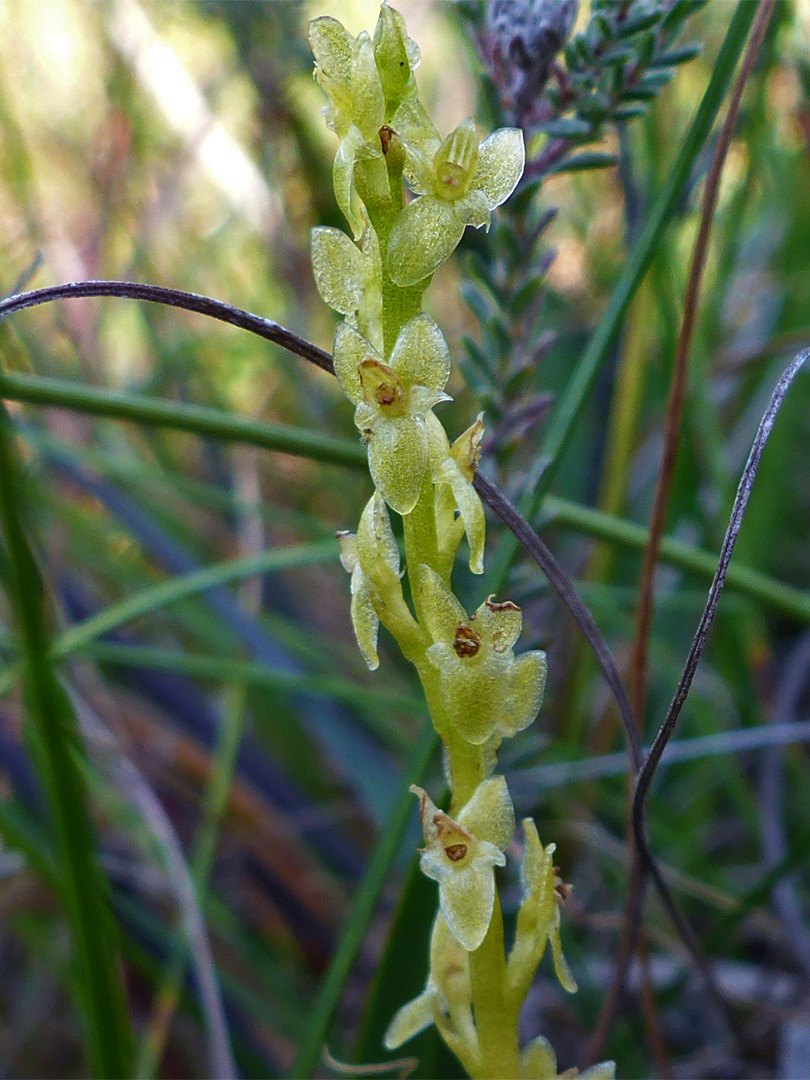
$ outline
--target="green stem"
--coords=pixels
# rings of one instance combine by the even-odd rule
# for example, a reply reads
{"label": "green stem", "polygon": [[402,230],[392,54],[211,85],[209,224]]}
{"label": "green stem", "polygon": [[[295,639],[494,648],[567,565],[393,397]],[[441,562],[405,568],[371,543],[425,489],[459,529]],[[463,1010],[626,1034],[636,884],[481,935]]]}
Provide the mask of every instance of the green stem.
{"label": "green stem", "polygon": [[508,1001],[506,990],[506,966],[503,921],[499,898],[496,892],[494,909],[489,929],[481,946],[470,955],[473,1007],[480,1052],[480,1071],[477,1075],[483,1080],[490,1080],[494,1077],[510,1080],[519,1076],[520,1058],[518,1035],[518,1017]]}
{"label": "green stem", "polygon": [[[378,237],[382,259],[382,299],[384,354],[389,357],[401,328],[407,321],[420,313],[422,296],[429,279],[414,286],[402,287],[395,284],[389,273],[387,263],[387,253],[391,230],[398,214],[404,208],[404,196],[402,184],[402,169],[387,169],[388,158],[365,160],[362,169],[356,169],[357,187],[365,204],[373,227]],[[385,176],[386,184],[390,191],[388,198],[381,198],[379,194],[383,187],[379,174],[381,169]]]}

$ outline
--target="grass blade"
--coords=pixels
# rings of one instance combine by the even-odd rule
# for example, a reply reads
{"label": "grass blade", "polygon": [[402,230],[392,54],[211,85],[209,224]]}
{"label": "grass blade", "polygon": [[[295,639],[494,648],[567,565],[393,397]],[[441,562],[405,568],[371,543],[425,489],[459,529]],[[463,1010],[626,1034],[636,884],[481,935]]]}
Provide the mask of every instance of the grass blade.
{"label": "grass blade", "polygon": [[10,599],[21,643],[28,726],[35,758],[47,797],[57,843],[57,864],[73,932],[78,970],[77,984],[86,1035],[90,1071],[97,1077],[119,1077],[128,1075],[132,1042],[108,883],[97,861],[95,833],[89,816],[86,786],[80,767],[82,745],[73,710],[52,669],[45,621],[43,584],[25,534],[23,514],[24,495],[8,416],[0,411],[0,515],[6,547]]}
{"label": "grass blade", "polygon": [[86,386],[65,380],[6,372],[0,375],[0,397],[10,400],[65,408],[100,416],[186,431],[201,436],[252,444],[262,448],[332,464],[360,468],[367,467],[367,453],[361,443],[337,438],[315,431],[248,419],[203,406],[166,401]]}

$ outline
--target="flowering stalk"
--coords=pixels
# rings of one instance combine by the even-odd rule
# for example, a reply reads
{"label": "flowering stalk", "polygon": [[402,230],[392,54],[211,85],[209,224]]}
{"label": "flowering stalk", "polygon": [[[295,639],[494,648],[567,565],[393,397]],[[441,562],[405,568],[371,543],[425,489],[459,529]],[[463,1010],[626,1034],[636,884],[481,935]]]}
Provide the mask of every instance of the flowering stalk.
{"label": "flowering stalk", "polygon": [[[416,788],[425,840],[420,868],[438,884],[439,908],[432,931],[428,981],[422,994],[398,1010],[387,1031],[384,1045],[392,1051],[432,1023],[472,1077],[557,1077],[556,1058],[543,1036],[521,1049],[518,1036],[519,1012],[549,941],[556,973],[566,991],[577,989],[560,951],[560,910],[566,891],[552,863],[553,843],[543,848],[533,821],[524,819],[523,895],[513,944],[507,956],[495,875],[515,832],[514,808],[504,778],[495,773],[499,745],[534,722],[542,700],[547,665],[543,652],[513,653],[523,623],[518,606],[489,597],[469,616],[451,590],[451,574],[458,548],[466,536],[471,571],[483,573],[485,522],[483,508],[472,484],[484,431],[481,416],[452,445],[434,409],[445,401],[451,354],[438,325],[421,310],[423,294],[437,268],[453,253],[467,225],[488,226],[492,211],[513,192],[525,167],[522,131],[503,128],[481,142],[470,119],[442,138],[419,101],[413,73],[420,55],[399,14],[384,2],[373,37],[364,31],[355,38],[336,20],[326,16],[310,23],[309,38],[316,62],[315,77],[328,97],[325,118],[340,140],[334,167],[335,195],[354,235],[330,228],[313,229],[312,256],[316,284],[326,302],[345,317],[334,338],[334,364],[339,383],[352,402],[375,488],[355,533],[340,533],[342,563],[351,576],[351,617],[360,650],[370,669],[378,667],[377,635],[382,622],[418,672],[436,730],[443,741],[452,796],[449,812],[439,810],[426,791]],[[401,515],[412,608],[403,595],[399,552],[388,511]],[[590,1069],[590,1076],[613,1076],[612,1062]],[[414,196],[405,204],[404,180]]]}

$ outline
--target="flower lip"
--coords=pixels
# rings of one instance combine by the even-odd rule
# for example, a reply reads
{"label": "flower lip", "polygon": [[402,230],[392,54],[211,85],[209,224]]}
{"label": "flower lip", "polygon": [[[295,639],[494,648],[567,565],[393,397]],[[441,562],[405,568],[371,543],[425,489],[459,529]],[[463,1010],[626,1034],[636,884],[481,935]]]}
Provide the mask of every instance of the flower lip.
{"label": "flower lip", "polygon": [[402,383],[393,369],[370,356],[358,365],[358,372],[363,395],[366,401],[392,411],[389,407],[403,404],[405,393]]}

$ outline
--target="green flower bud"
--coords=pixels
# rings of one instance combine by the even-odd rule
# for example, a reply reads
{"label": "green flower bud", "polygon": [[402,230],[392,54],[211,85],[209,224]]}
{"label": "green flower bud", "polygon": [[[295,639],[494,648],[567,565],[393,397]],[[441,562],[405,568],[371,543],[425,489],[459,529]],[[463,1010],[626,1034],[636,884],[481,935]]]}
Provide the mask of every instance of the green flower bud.
{"label": "green flower bud", "polygon": [[560,908],[569,890],[557,875],[552,860],[557,845],[550,844],[544,849],[540,842],[535,824],[531,819],[527,818],[522,821],[525,839],[524,855],[521,867],[523,898],[517,919],[514,943],[508,960],[507,981],[511,1000],[518,1004],[523,1001],[544,953],[547,941],[551,943],[555,971],[563,988],[570,993],[576,992],[577,987],[563,955],[560,937]]}
{"label": "green flower bud", "polygon": [[377,646],[379,624],[378,607],[390,591],[402,592],[399,580],[400,555],[384,502],[376,491],[362,513],[357,535],[346,532],[336,534],[340,545],[340,556],[343,567],[351,576],[351,618],[359,648],[370,670],[375,670],[379,665]]}
{"label": "green flower bud", "polygon": [[412,72],[418,65],[420,58],[418,46],[408,37],[404,21],[400,13],[390,7],[386,2],[381,7],[373,38],[375,57],[386,100],[386,114],[390,119],[408,91],[414,87]]}
{"label": "green flower bud", "polygon": [[[432,414],[427,414],[426,421],[428,433],[431,473],[435,486],[435,501],[438,543],[440,551],[450,567],[463,531],[467,535],[470,551],[469,565],[472,573],[482,574],[486,523],[482,502],[471,484],[480,456],[480,446],[483,435],[482,413],[474,423],[451,447],[441,422]],[[460,516],[456,519],[456,509]]]}

